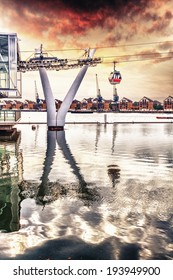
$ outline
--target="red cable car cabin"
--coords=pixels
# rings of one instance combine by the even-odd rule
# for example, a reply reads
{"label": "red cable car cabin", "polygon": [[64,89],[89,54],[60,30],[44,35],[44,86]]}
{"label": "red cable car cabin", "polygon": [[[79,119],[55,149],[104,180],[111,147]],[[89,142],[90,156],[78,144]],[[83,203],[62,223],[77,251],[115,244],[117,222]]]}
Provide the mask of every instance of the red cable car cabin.
{"label": "red cable car cabin", "polygon": [[115,70],[114,72],[111,72],[109,78],[108,78],[110,83],[114,85],[115,84],[119,84],[120,83],[122,78],[120,72]]}

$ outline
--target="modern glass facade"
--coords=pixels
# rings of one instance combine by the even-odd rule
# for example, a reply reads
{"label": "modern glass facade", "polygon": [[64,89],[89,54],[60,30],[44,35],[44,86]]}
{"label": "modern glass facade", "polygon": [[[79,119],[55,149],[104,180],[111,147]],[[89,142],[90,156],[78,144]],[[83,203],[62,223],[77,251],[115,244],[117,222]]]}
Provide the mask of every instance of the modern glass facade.
{"label": "modern glass facade", "polygon": [[21,92],[20,85],[21,81],[19,77],[20,73],[17,73],[17,55],[18,57],[17,50],[18,52],[17,43],[18,45],[17,38],[17,34],[15,33],[10,34],[0,33],[0,98],[7,97],[19,97],[21,96]]}

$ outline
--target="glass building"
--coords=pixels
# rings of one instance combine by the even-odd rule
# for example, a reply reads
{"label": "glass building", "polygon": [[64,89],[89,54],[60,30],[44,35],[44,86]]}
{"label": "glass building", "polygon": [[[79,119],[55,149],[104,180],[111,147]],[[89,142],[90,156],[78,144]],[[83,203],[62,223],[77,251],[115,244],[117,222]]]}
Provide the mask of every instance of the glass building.
{"label": "glass building", "polygon": [[17,34],[15,33],[9,33],[11,34],[4,33],[0,33],[0,98],[8,97],[11,98],[21,97],[21,73],[17,73],[17,65],[19,57],[18,47],[18,43]]}

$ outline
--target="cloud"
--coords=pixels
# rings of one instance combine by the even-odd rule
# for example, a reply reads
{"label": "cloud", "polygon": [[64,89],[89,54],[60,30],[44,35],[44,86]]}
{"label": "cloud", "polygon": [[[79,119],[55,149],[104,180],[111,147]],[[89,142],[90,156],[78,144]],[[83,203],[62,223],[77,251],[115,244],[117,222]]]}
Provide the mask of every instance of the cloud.
{"label": "cloud", "polygon": [[173,49],[173,42],[167,41],[164,42],[159,44],[158,49],[162,51],[162,50],[167,51],[172,51]]}
{"label": "cloud", "polygon": [[154,18],[152,22],[151,27],[150,26],[147,30],[148,33],[157,33],[164,32],[166,31],[167,33],[167,29],[169,26],[173,17],[172,13],[170,11],[166,11],[163,16],[158,16]]}
{"label": "cloud", "polygon": [[171,2],[168,0],[116,0],[106,0],[108,1],[98,0],[95,1],[91,0],[84,1],[60,0],[45,1],[41,0],[36,1],[34,0],[27,1],[11,0],[6,1],[2,0],[0,6],[4,7],[7,19],[6,24],[16,29],[16,32],[25,36],[32,38],[40,38],[41,41],[53,42],[51,45],[62,47],[71,45],[75,42],[81,41],[80,45],[85,45],[91,35],[97,29],[103,36],[93,38],[93,42],[95,45],[104,44],[110,45],[119,42],[125,42],[137,37],[138,36],[147,36],[150,34],[167,34],[172,31],[168,29],[172,20],[173,14],[166,8],[165,3]]}

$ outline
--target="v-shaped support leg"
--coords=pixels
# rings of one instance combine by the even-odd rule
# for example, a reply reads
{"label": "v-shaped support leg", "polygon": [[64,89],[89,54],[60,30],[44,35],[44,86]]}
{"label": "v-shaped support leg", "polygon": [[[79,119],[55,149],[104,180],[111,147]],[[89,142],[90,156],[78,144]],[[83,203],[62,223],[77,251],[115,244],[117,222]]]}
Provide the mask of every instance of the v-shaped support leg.
{"label": "v-shaped support leg", "polygon": [[[40,67],[39,70],[41,80],[44,94],[46,102],[47,108],[47,121],[48,129],[51,130],[63,130],[64,128],[66,115],[75,96],[80,85],[84,77],[89,66],[89,63],[88,65],[84,65],[78,74],[70,88],[63,101],[60,108],[56,115],[56,109],[55,102],[51,88],[47,74],[46,70],[44,67]],[[89,53],[89,59],[92,58],[95,52],[95,49],[91,49]]]}

